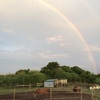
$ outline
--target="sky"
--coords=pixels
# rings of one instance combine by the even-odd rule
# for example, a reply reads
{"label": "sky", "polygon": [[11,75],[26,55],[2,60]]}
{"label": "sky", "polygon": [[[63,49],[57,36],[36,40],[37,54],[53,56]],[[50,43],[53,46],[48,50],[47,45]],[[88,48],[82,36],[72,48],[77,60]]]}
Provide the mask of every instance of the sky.
{"label": "sky", "polygon": [[100,73],[100,38],[99,40],[100,34],[100,0],[0,0],[0,74],[7,74],[14,73],[20,69],[41,70],[41,68],[45,66],[50,62],[58,62],[60,66],[64,65],[73,67],[74,66],[78,66],[83,69],[91,72],[96,74]]}

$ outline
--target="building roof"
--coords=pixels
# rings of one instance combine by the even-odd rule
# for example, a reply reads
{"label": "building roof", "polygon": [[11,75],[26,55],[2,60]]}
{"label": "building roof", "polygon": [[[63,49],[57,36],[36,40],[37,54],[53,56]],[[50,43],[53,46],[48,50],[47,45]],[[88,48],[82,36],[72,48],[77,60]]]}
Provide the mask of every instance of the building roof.
{"label": "building roof", "polygon": [[59,80],[57,79],[49,79],[44,82],[54,82],[55,80]]}

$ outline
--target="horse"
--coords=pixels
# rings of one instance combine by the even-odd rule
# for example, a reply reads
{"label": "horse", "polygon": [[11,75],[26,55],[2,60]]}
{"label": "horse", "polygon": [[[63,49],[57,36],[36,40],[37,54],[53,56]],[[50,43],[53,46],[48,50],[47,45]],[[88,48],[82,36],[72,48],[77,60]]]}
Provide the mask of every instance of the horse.
{"label": "horse", "polygon": [[79,86],[75,86],[73,89],[74,92],[81,92],[81,87]]}
{"label": "horse", "polygon": [[90,86],[90,90],[99,89],[100,89],[100,86],[97,84],[92,85]]}
{"label": "horse", "polygon": [[46,97],[49,96],[50,93],[50,89],[46,88],[40,88],[36,90],[33,95],[34,95],[34,98],[38,100],[42,100],[42,98],[46,96]]}

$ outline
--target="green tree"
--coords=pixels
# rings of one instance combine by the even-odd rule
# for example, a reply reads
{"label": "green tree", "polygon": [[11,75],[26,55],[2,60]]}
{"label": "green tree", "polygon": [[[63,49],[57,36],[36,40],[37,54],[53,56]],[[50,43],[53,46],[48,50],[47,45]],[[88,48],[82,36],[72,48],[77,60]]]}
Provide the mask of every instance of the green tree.
{"label": "green tree", "polygon": [[72,69],[72,71],[80,75],[84,70],[77,66],[74,66],[70,69]]}
{"label": "green tree", "polygon": [[37,74],[33,74],[32,79],[32,80],[34,84],[39,83],[43,83],[47,78],[45,74],[41,73],[35,73]]}
{"label": "green tree", "polygon": [[60,65],[56,62],[49,62],[47,66],[48,69],[52,70],[60,67]]}
{"label": "green tree", "polygon": [[56,62],[50,62],[47,64],[48,65],[42,68],[41,69],[40,73],[41,72],[45,74],[50,78],[55,78],[55,76],[56,70],[60,68],[60,65]]}
{"label": "green tree", "polygon": [[74,73],[70,73],[71,77],[70,80],[73,82],[79,82],[80,80],[80,78],[78,74],[73,72]]}
{"label": "green tree", "polygon": [[87,77],[87,82],[90,83],[95,83],[96,82],[96,78],[94,74],[92,73],[93,74],[88,74]]}
{"label": "green tree", "polygon": [[95,74],[92,74],[92,73],[88,71],[85,71],[81,73],[80,78],[81,76],[81,81],[84,82],[91,83],[95,83],[96,79],[96,78]]}
{"label": "green tree", "polygon": [[20,69],[22,70],[18,70],[15,74],[28,74],[30,70],[30,69],[25,70],[27,69]]}
{"label": "green tree", "polygon": [[73,72],[70,66],[61,66],[62,70],[66,72],[71,72],[69,73]]}
{"label": "green tree", "polygon": [[62,69],[58,69],[57,71],[56,69],[55,78],[60,79],[65,79],[69,80],[71,77],[70,73],[68,72],[63,71]]}

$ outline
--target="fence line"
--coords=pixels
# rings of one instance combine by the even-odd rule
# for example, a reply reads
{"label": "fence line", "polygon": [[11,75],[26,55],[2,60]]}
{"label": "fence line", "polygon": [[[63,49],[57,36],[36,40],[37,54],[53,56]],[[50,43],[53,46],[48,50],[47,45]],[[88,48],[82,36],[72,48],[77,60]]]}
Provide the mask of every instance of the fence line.
{"label": "fence line", "polygon": [[[83,92],[77,93],[77,92],[67,92],[67,91],[52,91],[52,89],[50,89],[50,94],[49,97],[46,96],[42,96],[41,98],[43,97],[43,98],[45,98],[45,99],[42,100],[67,100],[68,99],[68,100],[72,98],[73,99],[75,98],[75,99],[78,98],[80,100],[84,99],[84,96],[86,96],[86,100],[100,100],[94,97],[94,92],[91,92],[91,94],[89,95]],[[18,95],[19,95],[19,93],[16,93],[16,89],[13,89],[13,93],[11,94],[12,95],[11,98],[12,98],[12,100],[17,100],[18,97],[19,97]],[[32,96],[30,97],[31,98],[31,97],[34,98],[33,95],[32,95],[33,93],[31,92],[31,94],[28,93],[28,92],[27,93],[22,93],[22,94],[20,94],[20,97],[23,97],[23,96],[27,98],[27,96]],[[27,99],[27,100],[30,100],[30,99]],[[48,98],[46,99],[46,98]],[[89,99],[88,99],[89,98]],[[33,99],[34,100],[34,99]]]}
{"label": "fence line", "polygon": [[27,85],[23,84],[21,85],[17,84],[17,87],[27,87],[31,88],[32,85],[31,84]]}
{"label": "fence line", "polygon": [[[50,93],[50,97],[48,99],[42,99],[45,100],[64,100],[72,98],[72,99],[76,98],[80,98],[80,100],[82,100],[82,93],[69,92],[65,92],[65,93],[63,91],[60,95],[60,93],[58,94],[59,91],[56,92],[58,93],[54,93],[54,90],[53,92],[51,88]],[[14,100],[18,99],[17,98],[16,94],[16,90],[14,88],[13,99]],[[70,94],[71,96],[72,97],[66,97]],[[66,96],[64,95],[63,96],[63,92],[65,94],[67,94]],[[40,97],[42,98],[43,97],[44,98],[44,96]],[[58,97],[55,96],[59,95],[58,96]],[[17,92],[17,94],[18,94],[18,93]],[[68,93],[70,93],[68,94],[67,93]],[[75,97],[74,98],[74,96],[75,96]],[[45,96],[45,98],[46,98],[46,97]]]}

